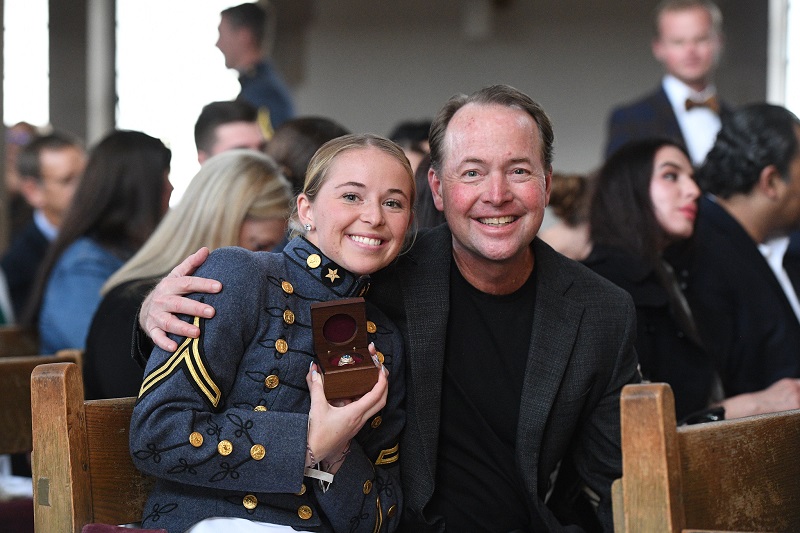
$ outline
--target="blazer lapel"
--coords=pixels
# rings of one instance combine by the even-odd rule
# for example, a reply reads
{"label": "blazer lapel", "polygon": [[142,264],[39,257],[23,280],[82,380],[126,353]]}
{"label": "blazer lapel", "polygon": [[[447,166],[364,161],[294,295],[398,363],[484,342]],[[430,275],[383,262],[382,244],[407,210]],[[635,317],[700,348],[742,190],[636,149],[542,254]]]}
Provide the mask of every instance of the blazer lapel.
{"label": "blazer lapel", "polygon": [[665,135],[679,141],[685,145],[686,143],[673,109],[673,108],[662,86],[654,96],[653,105],[656,117],[653,125],[661,124]]}
{"label": "blazer lapel", "polygon": [[524,379],[517,433],[517,459],[522,470],[527,490],[538,500],[538,468],[544,432],[556,395],[562,386],[564,375],[578,332],[584,307],[563,296],[573,280],[564,276],[557,266],[558,259],[554,252],[537,239],[534,243],[536,262],[536,299],[530,349]]}
{"label": "blazer lapel", "polygon": [[409,433],[420,441],[409,443],[419,448],[413,456],[422,458],[424,464],[414,465],[427,471],[430,484],[429,490],[432,494],[435,472],[439,430],[442,380],[449,309],[449,276],[451,256],[451,235],[444,225],[423,235],[405,259],[406,263],[401,271],[401,283],[404,288],[409,365],[410,371],[407,375],[408,407],[408,425],[414,426]]}

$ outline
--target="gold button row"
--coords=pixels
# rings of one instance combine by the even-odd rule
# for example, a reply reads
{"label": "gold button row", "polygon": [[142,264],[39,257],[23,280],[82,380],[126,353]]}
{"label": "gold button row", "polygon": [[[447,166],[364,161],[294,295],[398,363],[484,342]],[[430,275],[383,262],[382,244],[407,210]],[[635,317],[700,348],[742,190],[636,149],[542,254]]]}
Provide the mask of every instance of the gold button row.
{"label": "gold button row", "polygon": [[291,294],[295,291],[291,283],[287,281],[283,281],[281,284],[282,290],[287,294]]}
{"label": "gold button row", "polygon": [[371,321],[367,321],[367,331],[370,333],[374,334],[377,330],[376,324],[375,323]]}
{"label": "gold button row", "polygon": [[[256,496],[251,494],[248,494],[243,498],[242,503],[245,508],[249,510],[255,509],[258,505],[258,500]],[[313,516],[313,512],[311,508],[307,505],[303,505],[299,507],[297,512],[299,517],[304,520],[308,520]]]}
{"label": "gold button row", "polygon": [[264,446],[260,444],[256,444],[251,447],[250,452],[251,457],[255,460],[258,461],[262,460],[265,456],[266,451]]}
{"label": "gold button row", "polygon": [[272,389],[276,388],[279,384],[280,381],[277,375],[271,374],[265,378],[265,385],[268,389]]}
{"label": "gold button row", "polygon": [[231,454],[233,450],[233,446],[231,442],[227,440],[223,440],[218,443],[217,449],[220,455],[226,456]]}
{"label": "gold button row", "polygon": [[382,423],[382,417],[379,415],[372,420],[371,425],[372,429],[377,429]]}

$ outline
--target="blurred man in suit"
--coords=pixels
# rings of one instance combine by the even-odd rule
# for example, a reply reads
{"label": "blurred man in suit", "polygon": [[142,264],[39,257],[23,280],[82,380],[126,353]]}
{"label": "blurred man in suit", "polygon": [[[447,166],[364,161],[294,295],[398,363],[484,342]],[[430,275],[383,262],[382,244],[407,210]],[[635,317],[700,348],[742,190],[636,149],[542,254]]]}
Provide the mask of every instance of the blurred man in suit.
{"label": "blurred man in suit", "polygon": [[800,119],[784,108],[767,104],[754,104],[738,110],[725,118],[715,144],[696,176],[705,196],[701,199],[688,271],[687,296],[701,335],[717,367],[725,397],[738,396],[725,401],[726,417],[800,408],[800,338],[800,307],[797,290],[791,279],[792,270],[784,257],[791,232],[800,227]]}
{"label": "blurred man in suit", "polygon": [[218,28],[219,36],[216,45],[224,56],[226,68],[238,70],[241,90],[238,98],[251,104],[266,116],[264,125],[269,132],[294,116],[294,107],[290,93],[285,83],[266,56],[265,49],[269,19],[267,12],[255,3],[245,3],[225,9],[221,13],[221,20]]}
{"label": "blurred man in suit", "polygon": [[66,134],[56,132],[34,139],[24,147],[18,156],[17,165],[20,178],[20,189],[26,200],[34,209],[33,219],[14,240],[0,263],[6,276],[15,314],[19,316],[26,305],[39,265],[42,261],[49,245],[55,238],[80,180],[85,164],[85,153],[80,141]]}
{"label": "blurred man in suit", "polygon": [[666,0],[657,7],[655,19],[655,35],[652,45],[653,56],[664,66],[665,74],[659,87],[636,102],[616,108],[611,113],[608,128],[606,158],[628,141],[655,136],[666,136],[685,144],[695,165],[702,163],[720,128],[720,115],[730,111],[729,107],[718,99],[713,79],[722,47],[722,16],[718,7],[709,0]]}

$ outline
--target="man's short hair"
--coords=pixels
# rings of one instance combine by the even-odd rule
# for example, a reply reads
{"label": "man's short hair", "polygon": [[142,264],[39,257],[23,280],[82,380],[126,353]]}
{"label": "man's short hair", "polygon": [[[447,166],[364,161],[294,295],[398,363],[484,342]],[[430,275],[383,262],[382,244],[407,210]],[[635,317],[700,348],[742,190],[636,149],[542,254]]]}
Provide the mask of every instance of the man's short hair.
{"label": "man's short hair", "polygon": [[472,103],[480,105],[497,105],[519,109],[528,113],[538,126],[541,145],[541,157],[545,171],[552,169],[554,135],[551,121],[542,107],[528,96],[515,88],[505,85],[493,85],[479,90],[470,95],[458,94],[450,98],[434,118],[431,126],[429,139],[431,159],[431,165],[437,173],[441,173],[444,156],[444,140],[447,127],[457,111],[466,105]]}
{"label": "man's short hair", "polygon": [[228,8],[221,11],[221,16],[225,17],[232,27],[238,29],[245,28],[250,32],[257,46],[263,46],[266,33],[266,25],[268,21],[267,12],[255,3],[245,3]]}
{"label": "man's short hair", "polygon": [[211,153],[216,140],[216,130],[220,125],[236,122],[257,122],[257,109],[244,101],[237,100],[233,101],[215,101],[204,106],[195,124],[194,135],[197,151]]}
{"label": "man's short hair", "polygon": [[40,155],[42,151],[47,150],[57,151],[73,147],[83,151],[83,145],[76,137],[64,132],[54,131],[52,133],[35,137],[20,150],[17,159],[17,170],[21,178],[33,178],[40,182],[42,180]]}
{"label": "man's short hair", "polygon": [[654,12],[653,22],[654,26],[654,35],[656,38],[660,37],[660,21],[663,14],[667,12],[673,12],[684,11],[689,9],[700,8],[706,10],[709,14],[711,18],[712,28],[716,35],[722,35],[723,23],[723,18],[722,13],[718,6],[711,0],[664,0],[658,4]]}
{"label": "man's short hair", "polygon": [[799,150],[796,128],[800,123],[797,116],[780,106],[762,103],[745,106],[722,118],[722,126],[712,149],[707,156],[705,162],[697,173],[696,179],[702,190],[723,198],[728,198],[735,194],[748,194],[758,182],[762,170],[770,165],[774,165],[785,181],[790,181],[789,166]]}

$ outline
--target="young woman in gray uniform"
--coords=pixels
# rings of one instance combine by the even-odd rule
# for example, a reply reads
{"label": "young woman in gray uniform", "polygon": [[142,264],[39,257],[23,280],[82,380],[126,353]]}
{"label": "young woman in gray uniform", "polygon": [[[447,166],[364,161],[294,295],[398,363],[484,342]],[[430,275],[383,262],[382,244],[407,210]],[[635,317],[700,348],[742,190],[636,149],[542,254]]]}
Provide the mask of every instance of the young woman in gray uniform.
{"label": "young woman in gray uniform", "polygon": [[131,452],[137,468],[159,478],[144,511],[143,527],[167,529],[170,533],[218,531],[392,531],[398,524],[402,502],[398,463],[400,434],[406,418],[403,409],[404,384],[401,333],[376,307],[367,304],[367,328],[373,360],[383,367],[374,388],[359,398],[328,402],[323,389],[324,377],[316,366],[310,307],[313,303],[365,295],[369,288],[369,275],[389,265],[400,252],[411,224],[415,192],[411,168],[401,149],[386,139],[371,135],[349,135],[327,142],[312,158],[303,192],[298,196],[296,220],[304,233],[290,241],[282,253],[256,253],[235,247],[215,250],[196,274],[222,281],[220,293],[192,295],[216,307],[214,318],[182,317],[200,327],[201,337],[180,339],[174,354],[155,348],[149,359],[131,425]]}

